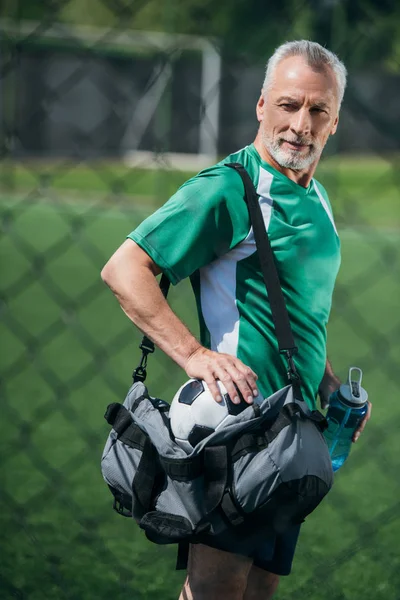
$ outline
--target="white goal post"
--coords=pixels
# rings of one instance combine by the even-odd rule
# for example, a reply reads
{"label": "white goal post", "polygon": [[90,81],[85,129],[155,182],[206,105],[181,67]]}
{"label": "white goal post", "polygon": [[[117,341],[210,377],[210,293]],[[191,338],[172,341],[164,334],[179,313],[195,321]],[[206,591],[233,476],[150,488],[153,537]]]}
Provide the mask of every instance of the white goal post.
{"label": "white goal post", "polygon": [[0,19],[0,31],[11,38],[20,42],[36,40],[72,45],[89,49],[118,50],[127,54],[144,53],[164,53],[171,59],[186,51],[195,51],[201,54],[201,75],[200,90],[201,112],[199,124],[197,154],[163,153],[142,152],[138,149],[141,139],[163,96],[172,74],[171,60],[167,61],[162,67],[155,65],[152,75],[154,82],[142,96],[136,106],[132,106],[132,112],[122,142],[124,160],[127,165],[154,168],[169,168],[189,170],[202,168],[215,162],[217,157],[220,94],[221,60],[220,54],[212,40],[202,37],[183,34],[175,34],[134,30],[103,29],[85,26],[74,26],[61,23],[54,23],[45,27],[41,23],[33,21],[22,21],[18,22],[8,19]]}

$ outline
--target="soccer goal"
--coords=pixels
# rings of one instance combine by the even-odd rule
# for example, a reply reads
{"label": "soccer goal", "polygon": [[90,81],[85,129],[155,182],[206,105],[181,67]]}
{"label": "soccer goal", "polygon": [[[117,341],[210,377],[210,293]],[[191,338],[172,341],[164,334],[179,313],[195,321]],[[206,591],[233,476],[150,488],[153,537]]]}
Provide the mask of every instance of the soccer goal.
{"label": "soccer goal", "polygon": [[18,108],[19,138],[24,156],[44,158],[75,155],[123,159],[127,165],[148,168],[199,169],[216,161],[218,140],[221,60],[216,44],[211,40],[196,36],[155,32],[97,28],[60,23],[42,24],[31,21],[2,20],[0,24],[5,46],[10,46],[9,54],[13,57],[17,46],[21,77],[18,82]]}

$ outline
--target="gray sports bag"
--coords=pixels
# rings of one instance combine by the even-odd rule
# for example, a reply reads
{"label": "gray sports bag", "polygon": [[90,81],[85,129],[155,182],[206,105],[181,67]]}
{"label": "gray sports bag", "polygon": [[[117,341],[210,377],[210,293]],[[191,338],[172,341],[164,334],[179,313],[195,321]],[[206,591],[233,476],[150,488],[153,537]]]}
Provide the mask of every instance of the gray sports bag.
{"label": "gray sports bag", "polygon": [[[333,473],[328,449],[322,432],[326,425],[324,415],[308,408],[302,397],[301,382],[292,358],[296,350],[272,252],[260,211],[257,195],[250,178],[242,165],[235,163],[226,166],[235,168],[242,177],[262,270],[269,295],[280,352],[285,354],[288,364],[288,385],[257,405],[247,405],[230,424],[216,431],[197,444],[189,456],[176,444],[170,431],[167,402],[150,396],[143,382],[146,376],[147,355],[155,349],[153,343],[145,337],[141,346],[143,352],[142,361],[134,373],[134,382],[123,404],[115,403],[108,406],[105,418],[112,427],[103,453],[101,465],[103,476],[114,497],[114,508],[121,514],[134,518],[150,540],[158,544],[179,543],[203,543],[224,550],[231,550],[235,541],[247,536],[260,536],[272,531],[283,532],[291,526],[302,522],[319,504],[333,484]],[[168,284],[164,275],[160,284],[166,296]],[[185,566],[185,559],[178,561],[178,568]]]}

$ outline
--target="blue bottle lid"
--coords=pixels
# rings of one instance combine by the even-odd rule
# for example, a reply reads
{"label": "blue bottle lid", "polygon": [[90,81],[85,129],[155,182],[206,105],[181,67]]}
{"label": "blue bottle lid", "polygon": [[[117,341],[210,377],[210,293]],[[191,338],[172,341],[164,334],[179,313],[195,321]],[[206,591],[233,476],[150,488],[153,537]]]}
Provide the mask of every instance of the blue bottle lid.
{"label": "blue bottle lid", "polygon": [[[360,408],[364,406],[368,399],[368,395],[365,389],[361,387],[362,375],[362,370],[357,367],[350,367],[348,377],[348,381],[339,387],[338,394],[342,402],[349,407],[354,408]],[[358,378],[356,377],[358,372]]]}

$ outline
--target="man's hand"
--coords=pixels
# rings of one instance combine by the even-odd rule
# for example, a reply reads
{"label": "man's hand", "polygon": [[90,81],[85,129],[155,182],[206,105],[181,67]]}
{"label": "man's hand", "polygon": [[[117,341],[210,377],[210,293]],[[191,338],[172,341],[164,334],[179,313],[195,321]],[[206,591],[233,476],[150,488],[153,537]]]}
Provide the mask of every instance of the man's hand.
{"label": "man's hand", "polygon": [[218,402],[222,401],[221,393],[217,384],[217,380],[220,380],[224,385],[230,397],[235,404],[240,404],[238,390],[248,404],[252,403],[254,397],[258,396],[259,392],[257,388],[256,381],[258,377],[251,368],[245,365],[237,358],[231,355],[212,351],[203,347],[200,347],[188,357],[185,367],[185,371],[189,377],[204,380],[207,384],[211,392],[214,399]]}
{"label": "man's hand", "polygon": [[368,405],[368,410],[363,420],[360,424],[357,430],[354,432],[352,440],[354,442],[356,442],[363,431],[367,423],[371,416],[372,408],[372,404],[369,400],[367,401]]}

